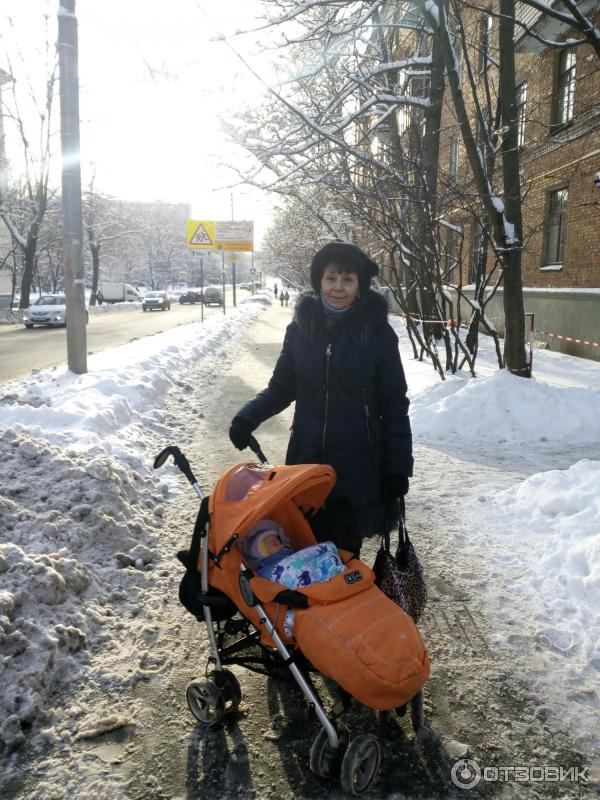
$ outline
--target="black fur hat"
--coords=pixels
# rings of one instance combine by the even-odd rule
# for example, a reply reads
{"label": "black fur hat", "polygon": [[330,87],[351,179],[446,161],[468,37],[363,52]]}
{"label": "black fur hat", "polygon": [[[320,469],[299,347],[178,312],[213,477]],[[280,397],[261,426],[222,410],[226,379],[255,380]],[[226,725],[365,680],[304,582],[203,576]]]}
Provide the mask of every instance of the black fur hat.
{"label": "black fur hat", "polygon": [[360,292],[364,292],[369,288],[371,279],[379,273],[379,266],[357,246],[340,240],[335,240],[326,245],[316,253],[312,260],[310,272],[311,284],[316,294],[320,292],[322,276],[327,265],[331,263],[346,265],[358,275]]}

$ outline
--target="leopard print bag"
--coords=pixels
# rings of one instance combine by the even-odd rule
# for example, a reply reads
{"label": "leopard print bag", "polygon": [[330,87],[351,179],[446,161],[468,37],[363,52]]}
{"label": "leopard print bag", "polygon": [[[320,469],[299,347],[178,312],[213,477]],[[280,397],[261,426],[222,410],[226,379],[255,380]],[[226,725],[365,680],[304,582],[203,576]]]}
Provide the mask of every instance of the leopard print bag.
{"label": "leopard print bag", "polygon": [[427,601],[427,589],[422,565],[409,538],[404,519],[404,504],[402,503],[399,526],[399,541],[395,556],[391,554],[389,533],[383,535],[381,546],[377,554],[373,568],[375,575],[375,583],[388,597],[396,603],[417,623],[425,608]]}

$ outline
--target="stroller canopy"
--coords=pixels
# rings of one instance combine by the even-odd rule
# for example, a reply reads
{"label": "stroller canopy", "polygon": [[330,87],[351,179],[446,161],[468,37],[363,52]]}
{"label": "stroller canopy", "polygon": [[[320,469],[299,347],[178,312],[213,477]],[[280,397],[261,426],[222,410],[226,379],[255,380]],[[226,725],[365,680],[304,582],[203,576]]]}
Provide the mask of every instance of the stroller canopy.
{"label": "stroller canopy", "polygon": [[265,466],[255,463],[245,463],[233,466],[220,477],[210,498],[209,511],[211,515],[211,544],[217,549],[223,546],[234,532],[243,537],[257,521],[269,516],[273,509],[291,500],[306,516],[315,513],[323,504],[335,483],[336,478],[334,469],[327,465]]}

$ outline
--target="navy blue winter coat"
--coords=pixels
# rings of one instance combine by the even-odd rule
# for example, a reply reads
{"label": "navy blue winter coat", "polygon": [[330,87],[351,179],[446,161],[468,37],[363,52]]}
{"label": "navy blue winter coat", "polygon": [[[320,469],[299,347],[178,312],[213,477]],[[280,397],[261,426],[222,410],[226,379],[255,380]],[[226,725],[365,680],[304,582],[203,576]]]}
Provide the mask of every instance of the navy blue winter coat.
{"label": "navy blue winter coat", "polygon": [[267,388],[242,408],[237,415],[257,426],[295,401],[295,413],[286,459],[286,464],[327,463],[335,468],[337,482],[327,502],[350,512],[347,522],[362,528],[361,536],[374,532],[373,527],[382,512],[381,479],[384,474],[411,476],[413,467],[411,430],[408,415],[407,387],[398,349],[398,339],[387,319],[386,299],[372,289],[360,296],[348,312],[330,323],[324,314],[320,298],[312,294],[303,295],[296,304],[294,319],[287,329],[282,350]]}

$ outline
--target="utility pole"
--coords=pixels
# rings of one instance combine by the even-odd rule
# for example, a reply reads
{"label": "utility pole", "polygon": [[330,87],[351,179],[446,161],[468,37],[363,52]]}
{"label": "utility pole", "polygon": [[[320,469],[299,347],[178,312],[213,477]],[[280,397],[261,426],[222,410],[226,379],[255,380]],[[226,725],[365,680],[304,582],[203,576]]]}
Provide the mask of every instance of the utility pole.
{"label": "utility pole", "polygon": [[58,42],[60,94],[63,232],[65,293],[66,297],[66,324],[68,367],[73,373],[82,374],[87,372],[86,318],[82,245],[82,223],[79,115],[78,54],[77,20],[75,13],[75,0],[59,0],[58,21]]}

